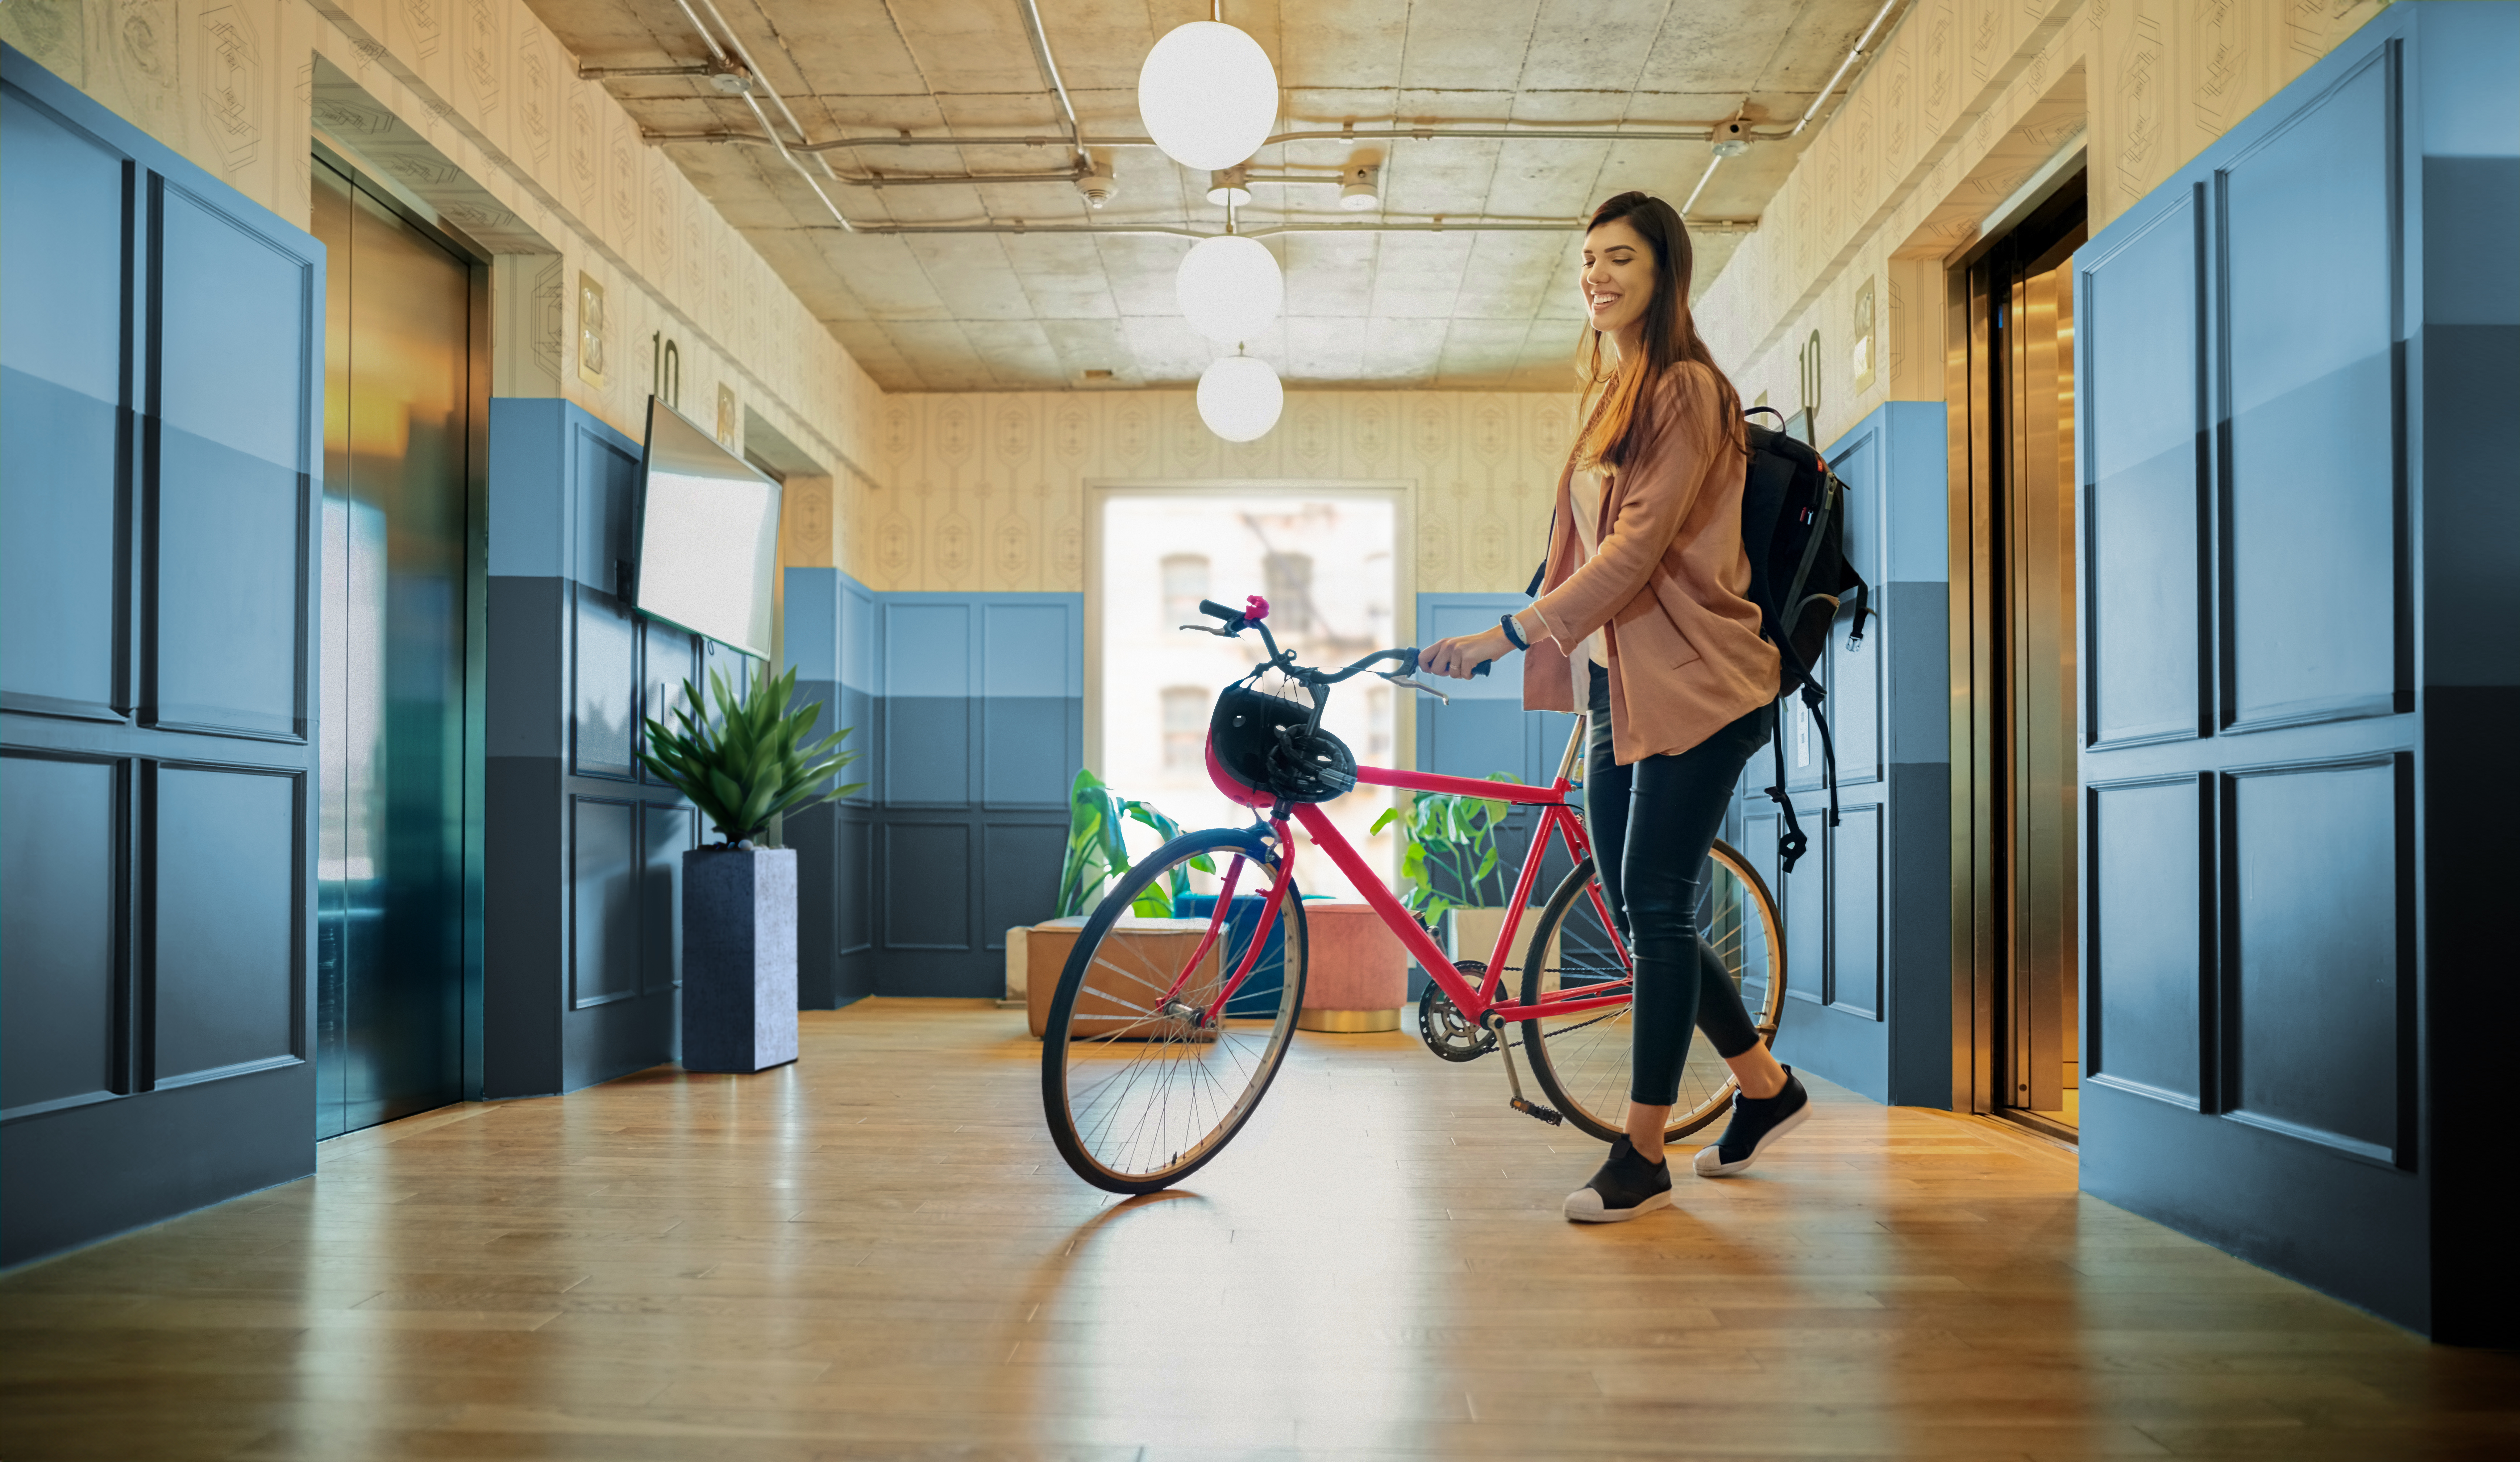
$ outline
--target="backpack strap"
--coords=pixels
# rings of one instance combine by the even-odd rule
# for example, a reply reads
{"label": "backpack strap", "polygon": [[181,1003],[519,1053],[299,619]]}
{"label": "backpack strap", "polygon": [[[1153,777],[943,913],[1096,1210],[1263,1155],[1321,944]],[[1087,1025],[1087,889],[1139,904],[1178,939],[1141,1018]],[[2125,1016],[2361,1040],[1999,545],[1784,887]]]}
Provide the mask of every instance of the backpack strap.
{"label": "backpack strap", "polygon": [[[1765,789],[1766,793],[1780,808],[1780,829],[1778,842],[1780,873],[1789,873],[1808,848],[1809,838],[1800,827],[1793,806],[1784,786],[1786,777],[1782,747],[1783,727],[1781,714],[1771,737],[1774,754],[1775,781]],[[1781,710],[1783,697],[1777,703]]]}
{"label": "backpack strap", "polygon": [[1802,691],[1802,698],[1819,729],[1822,742],[1824,782],[1829,796],[1828,826],[1835,827],[1840,823],[1839,795],[1835,775],[1833,742],[1826,720],[1821,709],[1821,702],[1825,692],[1816,683],[1806,682]]}

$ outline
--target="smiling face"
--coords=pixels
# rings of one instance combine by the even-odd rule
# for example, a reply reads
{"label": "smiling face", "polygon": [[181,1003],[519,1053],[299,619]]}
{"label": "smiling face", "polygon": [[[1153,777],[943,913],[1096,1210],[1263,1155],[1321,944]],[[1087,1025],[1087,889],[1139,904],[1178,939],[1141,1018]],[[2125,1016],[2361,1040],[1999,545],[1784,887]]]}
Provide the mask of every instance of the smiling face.
{"label": "smiling face", "polygon": [[1620,339],[1642,318],[1655,287],[1655,261],[1651,247],[1626,219],[1613,219],[1587,233],[1583,246],[1584,267],[1579,278],[1591,327]]}

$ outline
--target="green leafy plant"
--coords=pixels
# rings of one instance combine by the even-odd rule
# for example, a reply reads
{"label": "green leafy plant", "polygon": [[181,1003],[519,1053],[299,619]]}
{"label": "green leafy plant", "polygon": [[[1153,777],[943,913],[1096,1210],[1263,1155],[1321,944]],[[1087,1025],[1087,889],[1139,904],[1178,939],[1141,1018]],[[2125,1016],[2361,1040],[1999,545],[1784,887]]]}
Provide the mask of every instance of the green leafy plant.
{"label": "green leafy plant", "polygon": [[[1133,821],[1152,829],[1166,842],[1182,833],[1180,824],[1148,803],[1117,795],[1089,770],[1080,768],[1071,785],[1069,830],[1058,888],[1058,917],[1086,914],[1105,883],[1124,875],[1132,864],[1125,839],[1126,823]],[[1170,916],[1176,897],[1190,892],[1186,875],[1177,868],[1168,878],[1146,889],[1132,904],[1132,913],[1154,917]],[[1202,871],[1213,871],[1212,861],[1202,857],[1192,864]]]}
{"label": "green leafy plant", "polygon": [[725,676],[711,676],[715,715],[711,716],[695,684],[684,681],[685,704],[674,712],[678,730],[652,719],[646,721],[648,746],[639,753],[642,764],[692,801],[731,846],[743,841],[764,846],[770,821],[782,814],[842,797],[865,786],[861,781],[816,791],[860,754],[838,748],[851,730],[845,728],[810,746],[803,744],[821,705],[814,701],[790,711],[796,677],[794,669],[776,679],[753,683],[739,695]]}
{"label": "green leafy plant", "polygon": [[[1387,808],[1370,828],[1372,834],[1400,821],[1403,846],[1402,873],[1408,884],[1401,896],[1403,905],[1431,928],[1451,908],[1503,906],[1512,894],[1496,844],[1495,829],[1511,809],[1507,801],[1442,793],[1417,793],[1406,808]],[[1496,772],[1486,779],[1511,783],[1516,779]]]}

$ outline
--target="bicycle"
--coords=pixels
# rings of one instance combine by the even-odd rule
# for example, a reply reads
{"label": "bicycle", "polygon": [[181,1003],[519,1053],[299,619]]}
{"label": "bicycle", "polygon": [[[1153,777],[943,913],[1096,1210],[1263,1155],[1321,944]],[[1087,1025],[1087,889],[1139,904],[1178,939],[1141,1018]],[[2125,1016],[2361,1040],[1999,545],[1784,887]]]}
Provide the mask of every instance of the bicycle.
{"label": "bicycle", "polygon": [[[1063,1158],[1085,1181],[1116,1193],[1149,1193],[1181,1180],[1214,1158],[1249,1119],[1277,1075],[1291,1041],[1307,973],[1306,920],[1293,870],[1298,827],[1347,877],[1431,979],[1418,1010],[1420,1040],[1447,1061],[1502,1055],[1513,1109],[1607,1141],[1623,1131],[1630,1062],[1631,956],[1608,912],[1571,792],[1585,738],[1579,722],[1548,787],[1361,766],[1319,723],[1331,687],[1368,670],[1401,687],[1448,698],[1416,679],[1417,648],[1376,650],[1333,672],[1301,666],[1270,634],[1261,598],[1239,611],[1203,599],[1199,610],[1225,624],[1182,626],[1231,639],[1257,630],[1269,658],[1220,693],[1205,751],[1211,781],[1256,815],[1254,826],[1184,832],[1130,868],[1089,916],[1061,972],[1043,1037],[1043,1095],[1048,1126]],[[1318,807],[1359,783],[1501,800],[1539,809],[1539,820],[1489,959],[1453,961]],[[1787,973],[1776,904],[1760,875],[1728,844],[1716,842],[1698,911],[1700,928],[1739,984],[1764,1041],[1777,1032]],[[1727,1110],[1736,1082],[1702,1041],[1695,1042],[1666,1139],[1693,1133]],[[1519,960],[1514,941],[1548,853],[1562,838],[1574,864],[1548,899]],[[1512,1054],[1523,1049],[1547,1105],[1527,1098]],[[1258,688],[1274,673],[1310,704]]]}

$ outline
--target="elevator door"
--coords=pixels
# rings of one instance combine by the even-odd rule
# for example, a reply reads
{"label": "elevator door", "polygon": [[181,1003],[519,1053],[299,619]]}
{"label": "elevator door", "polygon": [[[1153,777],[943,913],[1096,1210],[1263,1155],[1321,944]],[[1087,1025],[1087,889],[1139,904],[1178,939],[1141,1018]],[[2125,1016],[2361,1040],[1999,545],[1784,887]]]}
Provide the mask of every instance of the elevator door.
{"label": "elevator door", "polygon": [[2079,805],[2076,726],[2075,452],[2071,253],[2086,238],[2086,197],[2078,174],[1965,269],[1971,708],[1967,781],[1977,1040],[1974,1074],[1978,1109],[2014,1113],[2060,1131],[2077,1126],[2080,1048],[2076,943]]}
{"label": "elevator door", "polygon": [[2076,842],[2079,820],[2075,723],[2075,671],[2071,249],[2083,241],[2080,228],[2010,278],[1999,318],[1997,363],[2003,377],[2002,535],[2004,747],[2008,787],[2005,887],[2010,963],[2003,993],[2002,1104],[2072,1126],[2077,1114]]}
{"label": "elevator door", "polygon": [[312,168],[312,231],[328,247],[324,535],[318,1079],[318,1135],[334,1135],[451,1102],[462,1097],[464,739],[467,468],[472,411],[472,268],[321,157]]}

